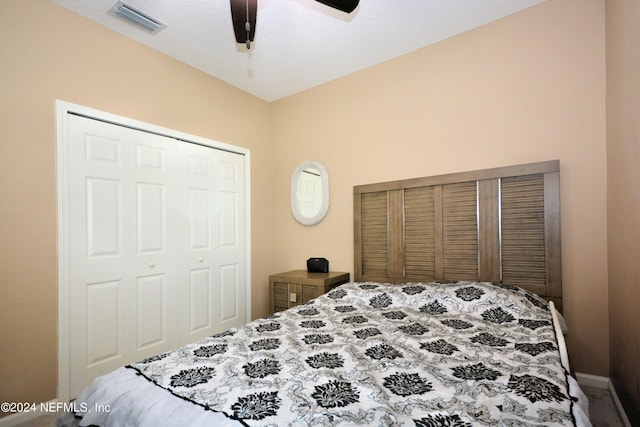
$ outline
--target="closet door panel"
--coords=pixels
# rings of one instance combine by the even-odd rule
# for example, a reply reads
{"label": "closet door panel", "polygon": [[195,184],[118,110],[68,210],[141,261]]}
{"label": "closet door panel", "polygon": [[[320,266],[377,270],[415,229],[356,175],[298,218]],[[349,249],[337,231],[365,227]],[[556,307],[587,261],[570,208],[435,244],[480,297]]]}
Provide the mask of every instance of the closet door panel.
{"label": "closet door panel", "polygon": [[86,366],[90,368],[115,360],[119,360],[126,355],[127,350],[126,335],[122,333],[122,319],[126,316],[123,283],[120,279],[113,281],[87,284],[86,289],[86,329],[87,333],[86,352],[87,357]]}
{"label": "closet door panel", "polygon": [[193,251],[200,250],[211,250],[211,211],[210,207],[211,203],[211,191],[206,188],[188,188],[188,195],[189,249]]}
{"label": "closet door panel", "polygon": [[220,210],[219,217],[219,244],[220,248],[235,248],[239,247],[239,235],[240,233],[238,221],[238,193],[230,191],[219,191],[218,196],[218,202]]}
{"label": "closet door panel", "polygon": [[[244,288],[240,281],[239,266],[236,257],[236,250],[239,246],[239,233],[240,235],[238,216],[238,193],[231,191],[218,191],[218,204],[220,208],[218,255],[222,261],[219,267],[219,283],[220,283],[218,300],[220,316],[219,320],[221,324],[233,324],[238,321],[242,313],[243,301],[239,291]],[[223,263],[227,261],[232,263]]]}
{"label": "closet door panel", "polygon": [[220,274],[219,281],[221,285],[220,287],[219,304],[220,321],[222,324],[227,323],[234,323],[238,320],[244,301],[241,301],[241,296],[239,290],[243,287],[239,280],[240,278],[238,267],[238,263],[226,265],[221,265],[219,270]]}
{"label": "closet door panel", "polygon": [[176,248],[178,256],[180,275],[178,284],[181,295],[180,303],[181,307],[182,343],[190,342],[218,332],[215,322],[218,316],[218,306],[215,298],[218,293],[218,282],[216,276],[216,261],[213,249],[215,236],[217,230],[215,226],[215,165],[214,150],[196,144],[184,143],[178,145],[178,206],[182,207],[179,222],[179,240]]}
{"label": "closet door panel", "polygon": [[165,275],[161,274],[142,277],[138,278],[136,286],[136,347],[137,351],[142,351],[150,347],[161,344],[167,340],[166,331],[167,325],[165,324],[167,316],[165,311],[170,310],[169,289],[170,284],[166,280]]}
{"label": "closet door panel", "polygon": [[109,179],[86,177],[86,233],[87,257],[121,256],[121,210],[122,196],[121,181],[117,179]]}
{"label": "closet door panel", "polygon": [[213,319],[211,307],[211,291],[212,287],[211,272],[211,268],[204,268],[200,269],[191,269],[189,272],[189,282],[188,286],[189,296],[189,325],[188,334],[197,334],[202,332],[207,333],[213,326]]}
{"label": "closet door panel", "polygon": [[246,290],[245,283],[248,279],[244,277],[245,267],[245,249],[244,244],[246,231],[244,222],[245,214],[244,193],[244,157],[240,155],[223,151],[216,151],[216,195],[215,200],[216,222],[216,232],[213,240],[218,282],[216,298],[218,306],[216,322],[221,331],[244,324],[246,316],[245,309]]}
{"label": "closet door panel", "polygon": [[168,230],[170,222],[174,221],[168,204],[175,192],[171,177],[175,172],[172,140],[132,129],[78,116],[69,116],[68,126],[69,214],[69,336],[70,394],[75,397],[94,378],[120,366],[170,349],[178,345],[178,310],[167,302],[177,299],[176,278],[176,266],[171,254],[176,240]]}
{"label": "closet door panel", "polygon": [[125,204],[130,197],[128,169],[129,162],[124,133],[120,130],[114,132],[106,124],[70,115],[69,120],[68,137],[70,141],[68,154],[69,174],[68,191],[71,196],[69,200],[69,252],[71,260],[69,270],[69,363],[71,367],[69,382],[71,394],[75,397],[95,376],[100,375],[125,363],[130,352],[130,300],[129,295],[132,279],[129,260],[131,249],[126,237],[131,234],[131,225],[125,216]]}
{"label": "closet door panel", "polygon": [[175,260],[176,235],[173,224],[176,220],[175,208],[176,186],[174,180],[176,169],[176,144],[175,140],[154,134],[129,129],[130,136],[128,140],[132,158],[131,183],[134,200],[128,206],[134,229],[131,239],[134,246],[133,269],[135,287],[131,291],[131,323],[134,334],[132,341],[132,353],[138,361],[175,347],[180,343],[178,323],[179,319],[178,307],[173,303],[178,297],[178,290],[176,286],[178,269]]}
{"label": "closet door panel", "polygon": [[163,184],[139,183],[137,185],[136,203],[137,217],[136,230],[137,228],[137,250],[139,254],[148,253],[157,253],[166,252],[166,246],[165,241],[167,237],[166,210],[166,192]]}

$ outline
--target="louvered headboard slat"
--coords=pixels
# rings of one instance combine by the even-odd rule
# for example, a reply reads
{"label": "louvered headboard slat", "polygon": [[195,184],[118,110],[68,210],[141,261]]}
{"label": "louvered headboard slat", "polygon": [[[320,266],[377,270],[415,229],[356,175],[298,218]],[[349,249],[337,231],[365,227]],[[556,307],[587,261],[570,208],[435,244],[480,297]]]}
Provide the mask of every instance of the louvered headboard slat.
{"label": "louvered headboard slat", "polygon": [[523,287],[555,302],[558,308],[562,309],[562,293],[560,239],[559,161],[551,161],[414,179],[364,185],[354,187],[354,206],[355,280],[364,281],[406,282],[443,280],[498,281]]}

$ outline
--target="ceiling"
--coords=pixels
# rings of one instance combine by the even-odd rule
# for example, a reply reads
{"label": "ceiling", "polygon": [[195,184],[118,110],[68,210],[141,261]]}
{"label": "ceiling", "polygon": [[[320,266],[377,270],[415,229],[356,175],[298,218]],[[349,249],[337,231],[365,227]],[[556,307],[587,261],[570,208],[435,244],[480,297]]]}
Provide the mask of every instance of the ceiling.
{"label": "ceiling", "polygon": [[345,14],[313,0],[258,0],[258,8],[255,38],[249,51],[244,44],[236,44],[232,25],[229,0],[123,0],[126,4],[166,24],[165,28],[154,35],[108,13],[118,0],[52,0],[58,4],[139,42],[267,101],[273,101],[382,62],[445,39],[540,3],[545,0],[363,0],[352,14]]}

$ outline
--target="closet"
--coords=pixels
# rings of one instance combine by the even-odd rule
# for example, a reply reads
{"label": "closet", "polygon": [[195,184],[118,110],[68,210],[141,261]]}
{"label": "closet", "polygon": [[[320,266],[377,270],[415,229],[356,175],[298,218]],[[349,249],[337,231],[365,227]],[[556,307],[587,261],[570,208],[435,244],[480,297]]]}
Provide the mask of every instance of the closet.
{"label": "closet", "polygon": [[150,357],[184,344],[244,324],[248,319],[247,235],[246,154],[185,141],[159,133],[76,114],[68,113],[64,122],[65,147],[63,151],[66,214],[65,281],[68,322],[68,397],[73,398],[96,377],[123,365]]}

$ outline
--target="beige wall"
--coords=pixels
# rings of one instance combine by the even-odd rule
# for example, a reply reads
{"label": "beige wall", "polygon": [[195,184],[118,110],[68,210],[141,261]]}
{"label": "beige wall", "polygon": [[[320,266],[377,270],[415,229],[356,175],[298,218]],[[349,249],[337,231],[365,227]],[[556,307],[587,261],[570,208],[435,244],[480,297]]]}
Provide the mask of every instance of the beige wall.
{"label": "beige wall", "polygon": [[640,52],[637,47],[640,36],[640,3],[620,0],[610,0],[606,2],[607,47],[607,116],[608,218],[609,301],[610,309],[610,376],[632,425],[640,425],[640,265],[639,261],[640,251]]}
{"label": "beige wall", "polygon": [[[581,372],[609,376],[607,281],[605,99],[604,1],[553,0],[438,44],[273,103],[273,144],[272,249],[273,269],[279,271],[302,267],[309,256],[325,256],[334,270],[353,271],[352,186],[360,184],[555,159],[561,160],[562,242],[565,315],[570,326],[568,342],[574,368]],[[289,210],[289,176],[299,162],[309,158],[321,161],[329,171],[331,204],[325,221],[309,228],[296,223]]]}
{"label": "beige wall", "polygon": [[0,213],[0,401],[23,402],[47,401],[56,397],[57,371],[57,272],[56,241],[56,138],[54,100],[60,99],[143,121],[251,149],[253,316],[264,315],[268,309],[268,285],[270,242],[269,194],[270,170],[270,126],[269,105],[262,101],[76,15],[45,0],[0,0]]}

